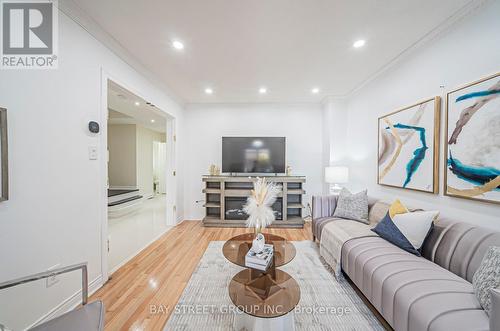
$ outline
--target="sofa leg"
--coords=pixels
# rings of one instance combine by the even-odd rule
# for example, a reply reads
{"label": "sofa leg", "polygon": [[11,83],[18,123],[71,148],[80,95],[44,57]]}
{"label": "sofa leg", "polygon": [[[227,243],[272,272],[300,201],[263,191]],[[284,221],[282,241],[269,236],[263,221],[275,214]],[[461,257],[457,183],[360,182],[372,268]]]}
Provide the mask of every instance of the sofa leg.
{"label": "sofa leg", "polygon": [[316,242],[316,238],[314,234],[313,235],[313,242]]}

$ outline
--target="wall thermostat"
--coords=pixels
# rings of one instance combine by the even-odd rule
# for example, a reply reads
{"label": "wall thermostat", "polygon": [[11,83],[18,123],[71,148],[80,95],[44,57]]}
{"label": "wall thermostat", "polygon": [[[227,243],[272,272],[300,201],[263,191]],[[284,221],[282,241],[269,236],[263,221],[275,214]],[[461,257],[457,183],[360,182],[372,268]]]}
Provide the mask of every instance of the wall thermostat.
{"label": "wall thermostat", "polygon": [[88,125],[89,131],[93,133],[99,133],[100,128],[98,123],[94,121],[90,121]]}

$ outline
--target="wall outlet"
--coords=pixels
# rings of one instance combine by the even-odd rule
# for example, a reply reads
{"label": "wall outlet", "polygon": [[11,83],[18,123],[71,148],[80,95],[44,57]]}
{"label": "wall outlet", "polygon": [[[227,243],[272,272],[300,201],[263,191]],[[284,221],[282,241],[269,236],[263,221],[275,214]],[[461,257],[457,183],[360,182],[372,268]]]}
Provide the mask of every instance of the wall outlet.
{"label": "wall outlet", "polygon": [[[47,278],[46,279],[46,288],[47,288],[51,287],[59,282],[59,278],[55,275],[52,276]],[[56,269],[60,267],[60,263],[59,263],[47,269],[48,271]]]}

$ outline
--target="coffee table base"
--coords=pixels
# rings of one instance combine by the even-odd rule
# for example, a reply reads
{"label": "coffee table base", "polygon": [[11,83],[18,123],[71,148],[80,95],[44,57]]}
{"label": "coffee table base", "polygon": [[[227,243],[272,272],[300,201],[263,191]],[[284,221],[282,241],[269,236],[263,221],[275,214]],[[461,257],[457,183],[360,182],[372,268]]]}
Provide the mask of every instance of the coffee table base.
{"label": "coffee table base", "polygon": [[300,289],[298,283],[290,275],[283,271],[278,269],[274,269],[275,279],[269,274],[250,269],[244,269],[235,275],[230,282],[228,288],[229,292],[229,296],[234,305],[247,314],[264,319],[279,317],[288,313],[293,310],[300,300]]}
{"label": "coffee table base", "polygon": [[236,313],[234,323],[235,330],[262,331],[294,331],[294,320],[293,311],[289,312],[289,313],[279,317],[269,318],[260,318],[249,315],[245,313]]}

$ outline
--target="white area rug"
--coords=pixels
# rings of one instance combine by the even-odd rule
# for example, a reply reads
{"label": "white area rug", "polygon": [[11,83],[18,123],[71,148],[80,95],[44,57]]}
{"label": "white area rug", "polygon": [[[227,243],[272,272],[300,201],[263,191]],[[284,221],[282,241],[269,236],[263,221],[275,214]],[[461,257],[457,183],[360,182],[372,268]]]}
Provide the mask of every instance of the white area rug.
{"label": "white area rug", "polygon": [[[297,254],[293,261],[280,268],[293,276],[300,286],[301,294],[299,305],[294,312],[295,326],[296,330],[384,330],[378,320],[358,296],[346,280],[337,281],[331,270],[320,258],[317,245],[311,241],[293,242],[297,250]],[[239,313],[229,298],[228,285],[232,277],[242,269],[226,260],[222,253],[223,241],[213,241],[208,247],[185,289],[164,330],[235,330],[233,323],[235,314]]]}

